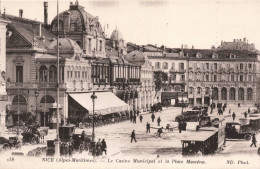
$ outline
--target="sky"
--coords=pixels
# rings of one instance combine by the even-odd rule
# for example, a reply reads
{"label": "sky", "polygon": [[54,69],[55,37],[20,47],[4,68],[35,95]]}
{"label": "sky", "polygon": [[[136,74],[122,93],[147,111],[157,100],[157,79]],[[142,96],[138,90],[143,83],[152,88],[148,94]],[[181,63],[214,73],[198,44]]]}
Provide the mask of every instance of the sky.
{"label": "sky", "polygon": [[[222,41],[233,41],[233,39],[243,39],[245,36],[249,41],[249,43],[255,43],[256,48],[260,50],[260,0],[171,0],[78,0],[79,4],[85,7],[85,10],[94,16],[98,16],[101,23],[106,29],[106,33],[109,37],[114,29],[120,30],[126,42],[131,42],[141,45],[150,43],[150,44],[175,48],[180,48],[183,43],[189,47],[208,49],[213,45],[218,46]],[[56,0],[10,0],[6,1],[0,0],[2,13],[6,8],[6,13],[19,16],[19,9],[23,9],[23,17],[43,22],[43,2],[48,1],[49,23],[54,18],[57,13],[57,4]],[[71,1],[74,2],[77,0],[59,0],[59,11],[61,12],[68,9]]]}

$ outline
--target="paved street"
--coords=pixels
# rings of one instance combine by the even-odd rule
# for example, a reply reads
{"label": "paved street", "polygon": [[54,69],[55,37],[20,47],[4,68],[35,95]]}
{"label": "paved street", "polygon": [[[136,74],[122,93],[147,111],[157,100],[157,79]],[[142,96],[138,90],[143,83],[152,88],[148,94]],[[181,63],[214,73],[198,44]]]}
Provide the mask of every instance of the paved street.
{"label": "paved street", "polygon": [[[195,132],[196,126],[199,122],[187,122],[187,131],[184,131],[180,134],[177,129],[177,122],[174,122],[175,116],[181,113],[181,108],[169,108],[159,112],[155,113],[155,122],[151,122],[151,113],[143,113],[143,121],[141,124],[138,116],[137,119],[137,123],[135,124],[129,121],[113,124],[95,128],[96,139],[105,139],[107,143],[108,148],[108,153],[107,157],[134,156],[134,157],[141,156],[145,155],[145,157],[155,158],[158,154],[161,157],[168,157],[181,156],[181,139],[191,136]],[[220,153],[223,154],[239,153],[256,154],[257,148],[253,147],[249,147],[252,141],[234,140],[231,141],[227,141],[225,149]],[[161,126],[165,127],[168,123],[172,126],[176,127],[173,132],[163,131],[167,133],[167,139],[157,138],[152,137],[159,127],[156,121],[159,116],[161,117]],[[27,144],[23,146],[21,150],[11,150],[16,151],[27,152],[35,148],[42,146],[46,146],[46,142],[37,145],[33,145]],[[229,108],[236,112],[238,118],[243,116],[243,112],[247,110],[247,107],[238,108],[234,107],[228,107],[224,113],[227,116]],[[137,142],[130,143],[130,137],[132,130],[136,130],[136,136]],[[56,132],[55,130],[49,130],[49,133],[45,140],[54,139]],[[147,121],[151,123],[151,133],[146,134],[146,125]],[[87,152],[83,152],[82,154],[75,153],[74,156],[83,157],[89,156]],[[84,129],[89,136],[92,131],[92,127],[87,129]],[[77,128],[75,133],[81,133],[82,129]],[[227,121],[232,120],[231,117],[227,117]],[[213,111],[213,115],[216,115],[217,111]],[[7,154],[11,153],[10,150],[4,153]],[[257,140],[260,140],[259,135],[257,135]]]}

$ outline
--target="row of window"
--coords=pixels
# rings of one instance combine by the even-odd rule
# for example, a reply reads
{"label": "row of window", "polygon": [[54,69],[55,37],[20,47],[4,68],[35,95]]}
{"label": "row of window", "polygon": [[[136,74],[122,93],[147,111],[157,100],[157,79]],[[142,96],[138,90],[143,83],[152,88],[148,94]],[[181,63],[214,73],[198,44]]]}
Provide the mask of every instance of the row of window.
{"label": "row of window", "polygon": [[[169,69],[169,64],[167,62],[163,62],[162,65],[162,69]],[[155,69],[161,69],[161,63],[159,62],[155,62]],[[178,69],[180,70],[184,70],[184,63],[179,63]],[[175,64],[176,63],[172,62],[171,69],[175,69]]]}
{"label": "row of window", "polygon": [[[100,41],[95,45],[97,45],[95,49],[97,50],[95,51],[101,51],[102,53],[103,47],[103,41],[102,40],[98,40]],[[89,43],[85,46],[88,46],[88,51],[91,51],[92,49],[92,39],[90,38],[88,38],[88,42],[86,43]]]}
{"label": "row of window", "polygon": [[[253,81],[252,76],[253,75],[230,75],[228,81],[241,81],[239,82],[246,81],[251,82]],[[200,81],[211,81],[215,82],[223,80],[223,81],[227,81],[226,80],[222,75],[222,79],[221,77],[218,77],[218,75],[204,75],[206,76],[201,76],[201,78],[197,78],[199,77],[195,78]],[[192,78],[191,79],[192,81]]]}
{"label": "row of window", "polygon": [[[236,64],[236,70],[243,70],[247,68],[250,69],[252,69],[252,64],[250,63],[246,64],[240,63],[241,64]],[[213,69],[216,70],[218,69],[218,65],[221,66],[224,64],[222,63],[213,63]],[[205,65],[205,69],[208,70],[210,69],[210,63],[206,63]],[[193,67],[197,67],[197,63],[193,63]],[[230,66],[230,64],[227,64],[228,69]]]}
{"label": "row of window", "polygon": [[[231,88],[229,91],[229,100],[235,100],[236,98],[236,92],[235,88]],[[244,93],[245,95],[244,90],[243,88],[239,88],[238,91],[238,100],[245,100]],[[227,100],[227,93],[228,93],[226,88],[222,88],[220,92],[221,92],[221,100]],[[252,88],[248,88],[246,92],[247,92],[247,100],[253,100],[253,90]],[[219,92],[218,88],[214,88],[212,91],[212,98],[216,100],[218,100],[218,92]],[[205,95],[210,95],[210,89],[211,88],[207,87],[205,89]],[[196,94],[202,94],[202,89],[199,87],[197,87]],[[190,87],[188,92],[190,93],[188,94],[193,94],[194,90],[194,88],[192,87]]]}
{"label": "row of window", "polygon": [[[73,80],[71,79],[77,80],[75,79],[82,80],[88,80],[88,72],[87,71],[67,71],[67,80]],[[74,76],[73,77],[73,72],[74,72]]]}

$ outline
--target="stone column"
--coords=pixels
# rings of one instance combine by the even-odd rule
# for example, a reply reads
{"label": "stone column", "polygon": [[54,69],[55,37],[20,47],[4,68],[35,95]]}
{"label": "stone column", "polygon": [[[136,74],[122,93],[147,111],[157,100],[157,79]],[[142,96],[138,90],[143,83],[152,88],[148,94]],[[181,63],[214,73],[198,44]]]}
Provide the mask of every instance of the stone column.
{"label": "stone column", "polygon": [[226,101],[228,104],[229,100],[230,88],[227,88],[227,97]]}
{"label": "stone column", "polygon": [[194,87],[193,96],[194,102],[194,106],[197,106],[196,97],[197,91],[197,87]]}
{"label": "stone column", "polygon": [[[204,106],[204,93],[201,94],[201,99],[202,101],[201,104],[202,104],[202,106]],[[201,91],[202,92],[202,91]]]}
{"label": "stone column", "polygon": [[148,91],[147,98],[147,106],[148,110],[150,106],[151,101],[150,103],[150,93]]}
{"label": "stone column", "polygon": [[144,91],[143,100],[143,109],[146,109],[146,91]]}
{"label": "stone column", "polygon": [[5,135],[6,125],[6,120],[5,122],[6,118],[6,111],[2,111],[1,113],[0,111],[0,135],[1,137],[4,133]]}
{"label": "stone column", "polygon": [[248,99],[247,96],[247,88],[244,88],[244,101],[243,99],[244,103],[246,103]]}
{"label": "stone column", "polygon": [[142,94],[141,93],[143,92],[139,92],[137,101],[138,103],[137,104],[141,112],[142,107],[141,102]]}
{"label": "stone column", "polygon": [[218,103],[222,102],[221,101],[221,88],[218,88]]}
{"label": "stone column", "polygon": [[237,104],[238,102],[238,88],[235,88],[235,100]]}

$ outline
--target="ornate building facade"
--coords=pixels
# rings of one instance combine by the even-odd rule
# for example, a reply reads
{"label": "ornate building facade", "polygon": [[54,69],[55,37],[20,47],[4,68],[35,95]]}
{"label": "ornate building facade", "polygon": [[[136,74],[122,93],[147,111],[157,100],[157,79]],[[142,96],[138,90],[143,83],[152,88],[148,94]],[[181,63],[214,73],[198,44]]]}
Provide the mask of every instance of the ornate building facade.
{"label": "ornate building facade", "polygon": [[254,105],[257,100],[256,94],[257,84],[257,78],[256,80],[258,69],[257,70],[258,59],[259,59],[257,54],[252,52],[248,52],[235,50],[198,50],[193,49],[185,51],[189,54],[189,72],[188,93],[189,101],[191,105],[209,105],[213,102],[216,103],[241,104]]}
{"label": "ornate building facade", "polygon": [[[17,119],[18,116],[30,112],[35,115],[38,122],[42,125],[56,121],[55,116],[50,110],[59,97],[59,103],[61,106],[61,116],[65,119],[82,115],[89,114],[93,110],[89,108],[92,102],[82,102],[91,95],[94,91],[98,92],[98,103],[101,98],[113,97],[115,105],[108,105],[104,108],[105,102],[96,107],[97,113],[104,114],[120,112],[131,109],[137,108],[135,100],[138,96],[138,89],[141,84],[140,80],[141,76],[141,65],[131,63],[125,60],[126,53],[126,49],[122,35],[117,29],[110,39],[105,39],[105,35],[97,18],[89,14],[77,3],[71,3],[69,10],[60,13],[59,16],[54,18],[49,26],[47,20],[48,5],[45,1],[44,8],[45,23],[38,22],[23,18],[21,14],[17,17],[4,14],[4,18],[10,20],[10,24],[7,27],[7,50],[6,65],[8,65],[6,74],[8,98],[10,102],[10,109],[9,113]],[[59,84],[57,84],[57,50],[58,46],[60,50],[59,55]],[[57,30],[60,32],[59,44],[57,47]],[[60,24],[59,31],[57,28],[57,18],[59,18]],[[60,95],[57,97],[57,85],[59,85]],[[114,95],[121,96],[123,92],[122,101]]]}
{"label": "ornate building facade", "polygon": [[152,105],[153,105],[158,102],[158,100],[155,96],[155,88],[153,76],[153,71],[154,71],[151,63],[147,57],[143,52],[139,51],[133,51],[129,53],[128,53],[125,59],[131,63],[136,64],[134,65],[139,65],[141,66],[141,70],[140,74],[141,76],[140,78],[141,84],[137,89],[138,93],[138,97],[135,100],[135,107],[137,107],[137,109],[144,111],[149,111]]}

